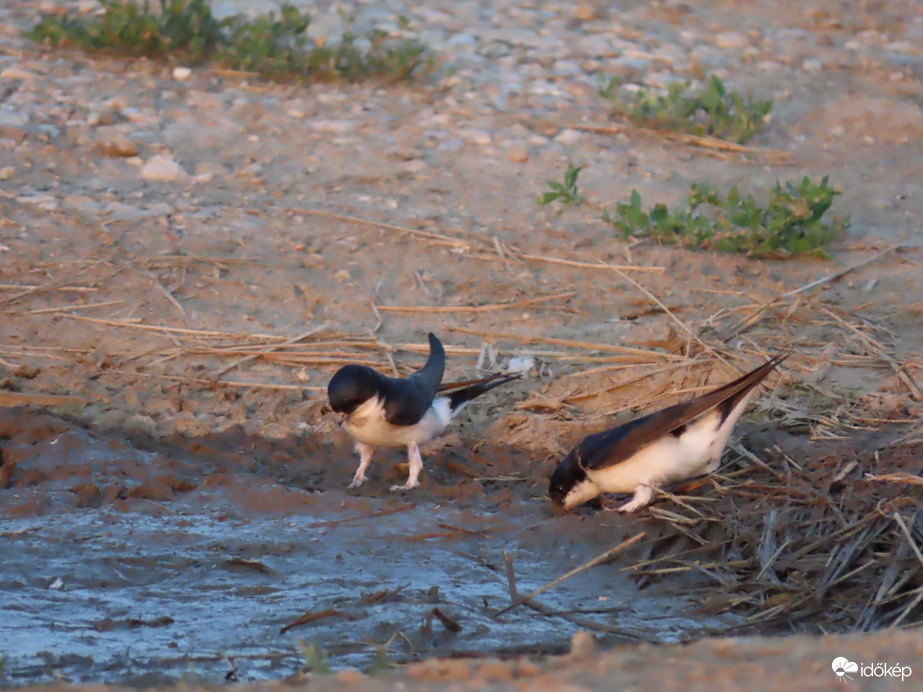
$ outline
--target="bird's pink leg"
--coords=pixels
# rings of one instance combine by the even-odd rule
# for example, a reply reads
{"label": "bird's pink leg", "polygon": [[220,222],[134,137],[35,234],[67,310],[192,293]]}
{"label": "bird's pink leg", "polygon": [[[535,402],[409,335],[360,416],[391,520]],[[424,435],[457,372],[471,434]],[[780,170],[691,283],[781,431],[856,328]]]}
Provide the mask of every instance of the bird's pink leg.
{"label": "bird's pink leg", "polygon": [[654,491],[652,486],[644,484],[639,484],[634,491],[633,499],[620,507],[618,507],[618,511],[624,513],[631,513],[650,503],[654,495]]}
{"label": "bird's pink leg", "polygon": [[419,475],[423,468],[422,460],[417,443],[410,443],[408,447],[409,475],[407,482],[403,485],[397,485],[390,487],[391,491],[409,490],[419,485]]}
{"label": "bird's pink leg", "polygon": [[365,473],[370,463],[373,453],[372,448],[360,442],[356,442],[354,450],[360,455],[360,464],[349,487],[352,488],[358,488],[366,480]]}

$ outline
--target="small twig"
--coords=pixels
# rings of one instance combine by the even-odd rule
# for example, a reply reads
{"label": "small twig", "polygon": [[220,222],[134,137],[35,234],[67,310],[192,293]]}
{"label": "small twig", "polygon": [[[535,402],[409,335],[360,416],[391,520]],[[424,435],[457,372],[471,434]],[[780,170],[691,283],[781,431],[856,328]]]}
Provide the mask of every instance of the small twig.
{"label": "small twig", "polygon": [[898,244],[878,253],[872,257],[842,270],[813,281],[793,290],[778,295],[763,304],[753,313],[733,327],[720,339],[726,342],[742,331],[749,328],[758,322],[767,309],[778,303],[782,302],[786,299],[797,295],[817,286],[834,281],[875,261],[892,252],[906,247]]}
{"label": "small twig", "polygon": [[619,134],[627,131],[700,147],[736,153],[755,155],[778,164],[786,163],[791,160],[791,155],[786,151],[752,147],[714,137],[642,127],[634,125],[614,125],[604,126],[581,124],[555,124],[553,126],[605,134]]}
{"label": "small twig", "polygon": [[373,297],[370,294],[369,299],[370,306],[377,320],[376,325],[369,331],[374,335],[381,327],[383,323],[383,319]]}
{"label": "small twig", "polygon": [[488,304],[473,306],[392,306],[378,305],[377,309],[384,312],[427,313],[479,312],[483,312],[519,308],[560,299],[568,298],[577,295],[575,290],[553,295],[527,299],[510,303]]}
{"label": "small twig", "polygon": [[44,314],[62,312],[67,312],[73,310],[79,310],[102,307],[124,303],[124,300],[113,300],[101,302],[79,305],[74,305],[37,309],[27,311],[26,314]]}
{"label": "small twig", "polygon": [[313,530],[319,528],[325,528],[355,521],[361,521],[373,519],[398,513],[414,509],[416,505],[410,504],[407,504],[392,508],[354,516],[312,523],[306,527],[306,530]]}
{"label": "small twig", "polygon": [[445,614],[442,610],[437,607],[435,607],[430,611],[448,631],[454,634],[460,632],[462,629],[461,625],[456,621]]}
{"label": "small twig", "polygon": [[26,290],[41,289],[52,289],[62,292],[73,292],[78,293],[97,292],[100,290],[94,287],[74,286],[61,286],[53,287],[49,285],[23,284],[0,284],[0,290],[13,290],[22,289]]}
{"label": "small twig", "polygon": [[[18,293],[0,300],[0,305],[6,305],[17,301],[22,298],[42,292],[53,290],[63,290],[74,281],[70,279],[63,279],[61,280],[53,281],[46,284],[32,286]],[[97,289],[69,287],[73,290],[91,291]],[[7,287],[13,285],[2,285],[1,287]],[[94,265],[99,263],[97,261]]]}
{"label": "small twig", "polygon": [[238,671],[232,660],[224,652],[220,652],[221,657],[223,658],[228,665],[229,669],[224,678],[226,682],[239,682]]}
{"label": "small twig", "polygon": [[187,312],[175,297],[148,268],[142,268],[142,270],[150,279],[172,305],[185,317]]}
{"label": "small twig", "polygon": [[217,381],[213,379],[195,378],[163,374],[113,369],[106,369],[103,374],[107,375],[111,374],[160,379],[171,381],[202,385],[207,387],[216,385],[257,389],[292,391],[326,391],[326,386],[320,386],[291,385],[234,381]]}
{"label": "small twig", "polygon": [[507,552],[505,548],[503,551],[504,562],[505,561],[508,586],[511,602],[517,602],[519,599],[516,583],[516,579],[512,559]]}
{"label": "small twig", "polygon": [[232,333],[234,332],[195,329],[144,324],[145,323],[98,319],[77,315],[65,314],[64,316],[69,318],[103,325],[150,331],[155,331],[193,336],[227,338],[251,338],[275,341],[285,341],[284,337],[278,335],[266,334]]}
{"label": "small twig", "polygon": [[224,374],[242,364],[256,359],[275,350],[280,347],[293,345],[309,337],[316,333],[325,329],[329,326],[329,322],[326,322],[321,325],[310,330],[300,335],[291,338],[283,342],[265,348],[260,351],[240,358],[235,360],[221,368],[213,375],[217,378],[220,378]]}
{"label": "small twig", "polygon": [[865,474],[864,478],[870,481],[900,483],[905,483],[913,485],[919,485],[923,486],[923,480],[920,476],[908,473],[898,472],[880,475]]}
{"label": "small twig", "polygon": [[473,249],[473,245],[469,242],[444,235],[386,223],[314,209],[299,209],[291,209],[291,213],[302,214],[307,214],[329,218],[358,225],[363,225],[385,230],[394,231],[430,240],[437,240],[458,247]]}
{"label": "small twig", "polygon": [[659,307],[675,322],[693,339],[709,353],[721,361],[737,373],[741,373],[741,371],[733,365],[706,343],[684,322],[680,319],[650,291],[636,280],[628,276],[621,270],[600,260],[601,264],[606,264],[617,274],[640,290],[652,301]]}
{"label": "small twig", "polygon": [[392,352],[395,350],[393,346],[380,339],[376,338],[375,344],[377,349],[382,352],[390,367],[394,377],[400,377],[400,373],[393,357]]}
{"label": "small twig", "polygon": [[262,260],[255,258],[223,257],[222,258],[197,255],[167,255],[156,257],[151,257],[141,260],[145,265],[165,263],[181,263],[199,262],[216,264],[226,269],[223,265],[236,263],[241,264],[245,263],[254,264],[264,264]]}
{"label": "small twig", "polygon": [[[584,629],[609,634],[616,634],[633,640],[643,640],[638,635],[623,629],[576,616],[572,613],[558,610],[547,606],[532,598],[527,597],[521,600],[523,605],[543,615],[553,617],[559,617]],[[516,579],[512,559],[504,549],[503,553],[506,569],[507,579],[510,596],[512,601],[518,600],[519,596],[516,585]]]}
{"label": "small twig", "polygon": [[549,263],[591,269],[602,269],[617,266],[617,268],[623,271],[654,272],[663,272],[666,268],[659,266],[612,265],[605,267],[598,264],[563,259],[554,257],[528,254],[524,253],[519,253],[515,255],[521,259],[531,260],[545,263]]}
{"label": "small twig", "polygon": [[513,602],[508,606],[494,614],[493,618],[497,618],[528,600],[533,598],[545,592],[578,574],[610,560],[616,555],[643,538],[647,535],[643,531],[628,539],[572,570]]}
{"label": "small twig", "polygon": [[892,516],[898,524],[908,541],[911,548],[921,565],[923,567],[923,555],[913,539],[913,538],[901,514],[895,511]]}
{"label": "small twig", "polygon": [[283,634],[296,627],[312,623],[319,620],[331,617],[342,617],[351,620],[363,619],[365,616],[345,612],[330,608],[319,611],[311,611],[297,618],[281,628],[279,633]]}
{"label": "small twig", "polygon": [[885,361],[892,369],[898,378],[909,390],[913,399],[917,401],[923,400],[923,394],[913,380],[904,370],[904,366],[898,363],[887,351],[884,346],[859,329],[842,318],[833,311],[821,306],[820,311],[828,315],[840,324],[850,330],[868,346],[875,350],[881,359]]}
{"label": "small twig", "polygon": [[479,336],[493,340],[507,339],[526,344],[535,343],[543,343],[586,350],[635,355],[653,356],[670,360],[685,360],[684,356],[679,356],[675,354],[638,348],[627,347],[606,343],[595,343],[568,339],[528,336],[448,326],[448,330]]}

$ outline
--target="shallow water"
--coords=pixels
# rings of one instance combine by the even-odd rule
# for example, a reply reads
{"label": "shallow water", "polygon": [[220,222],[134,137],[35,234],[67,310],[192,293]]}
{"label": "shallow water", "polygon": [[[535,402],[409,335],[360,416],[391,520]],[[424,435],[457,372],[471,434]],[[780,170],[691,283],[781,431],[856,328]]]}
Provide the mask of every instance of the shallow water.
{"label": "shallow water", "polygon": [[[5,683],[29,684],[58,678],[142,684],[178,679],[221,680],[234,667],[240,680],[283,677],[304,667],[299,640],[325,650],[331,665],[368,669],[385,656],[394,663],[422,656],[564,650],[577,625],[521,606],[496,620],[491,614],[510,602],[503,550],[513,558],[520,594],[536,588],[639,531],[637,521],[610,515],[553,517],[522,483],[515,493],[490,487],[475,500],[439,501],[426,491],[396,496],[373,482],[366,497],[345,493],[340,482],[318,493],[266,476],[261,468],[249,473],[189,458],[187,449],[146,451],[77,430],[43,426],[44,433],[20,429],[3,445],[7,463],[17,462],[11,488],[0,491],[0,544],[2,548],[0,653],[6,657]],[[622,568],[632,560],[630,555],[584,573],[545,593],[539,600],[550,608],[572,611],[644,640],[673,641],[734,622],[727,618],[693,616],[687,599],[664,591],[676,582],[639,589]],[[195,489],[161,498],[151,479],[168,477],[175,486],[177,470],[197,482]],[[100,487],[90,507],[75,506],[76,486],[91,479]],[[309,611],[333,613],[281,633],[282,627]],[[105,501],[107,478],[124,488],[111,502]],[[503,510],[492,509],[491,499],[504,492]],[[16,486],[17,476],[30,479],[30,485]],[[448,627],[433,611],[446,615]]]}

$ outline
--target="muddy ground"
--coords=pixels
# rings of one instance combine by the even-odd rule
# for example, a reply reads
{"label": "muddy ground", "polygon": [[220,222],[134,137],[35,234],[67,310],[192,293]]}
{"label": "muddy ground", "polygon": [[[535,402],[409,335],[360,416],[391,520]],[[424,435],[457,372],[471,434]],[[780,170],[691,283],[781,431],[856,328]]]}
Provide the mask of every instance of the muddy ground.
{"label": "muddy ground", "polygon": [[[0,40],[0,410],[1,684],[98,681],[135,685],[221,681],[232,668],[238,681],[281,679],[306,667],[300,643],[324,650],[331,665],[365,670],[432,657],[535,655],[566,652],[575,631],[592,628],[604,646],[686,642],[711,635],[849,632],[852,624],[817,620],[746,628],[754,607],[703,612],[713,580],[687,571],[648,580],[631,577],[643,545],[546,593],[541,613],[523,606],[496,620],[491,613],[510,602],[505,553],[509,554],[521,591],[536,588],[642,530],[648,538],[666,530],[670,498],[629,517],[592,510],[552,518],[546,499],[548,473],[580,436],[726,381],[779,349],[795,351],[744,416],[723,473],[791,462],[810,470],[815,460],[842,453],[847,484],[871,474],[919,474],[923,342],[921,146],[923,139],[923,16],[915,3],[724,3],[546,7],[534,35],[561,39],[569,60],[590,76],[621,55],[593,55],[566,31],[616,35],[655,55],[625,77],[642,82],[653,73],[695,77],[697,54],[735,87],[776,99],[772,122],[753,151],[740,155],[682,146],[636,130],[598,135],[580,128],[609,122],[591,79],[559,74],[537,44],[508,39],[508,55],[471,68],[455,41],[437,47],[445,65],[414,85],[276,85],[205,66],[178,80],[169,66],[42,50],[16,33],[36,16],[32,2],[6,2]],[[828,175],[842,193],[833,209],[853,222],[824,258],[762,260],[624,241],[590,211],[541,209],[535,197],[571,163],[586,165],[581,188],[596,201],[624,201],[633,187],[647,200],[678,201],[696,180],[753,189],[783,179]],[[422,362],[428,330],[440,335],[450,356],[446,379],[469,379],[528,354],[536,362],[528,376],[479,400],[448,433],[425,448],[422,487],[406,495],[387,491],[407,474],[400,452],[378,452],[362,489],[345,489],[357,465],[348,440],[324,412],[324,384],[347,361],[405,373]],[[477,23],[516,23],[530,6],[438,5],[481,45],[504,43]],[[796,652],[830,649],[822,638],[745,644],[756,658],[787,657],[818,690],[837,683]],[[921,657],[913,635],[875,635],[849,650]],[[640,647],[612,653],[640,657],[651,675],[662,653],[701,650]],[[494,67],[542,78],[551,87],[510,88]],[[706,507],[719,486],[705,483],[681,500]],[[728,661],[728,683],[751,689],[739,661]],[[602,662],[580,684],[611,680]],[[899,486],[919,511],[919,484]],[[722,664],[722,642],[699,641]],[[916,607],[901,626],[918,624],[923,613]],[[657,58],[663,46],[685,59]],[[309,611],[310,621],[279,631]]]}

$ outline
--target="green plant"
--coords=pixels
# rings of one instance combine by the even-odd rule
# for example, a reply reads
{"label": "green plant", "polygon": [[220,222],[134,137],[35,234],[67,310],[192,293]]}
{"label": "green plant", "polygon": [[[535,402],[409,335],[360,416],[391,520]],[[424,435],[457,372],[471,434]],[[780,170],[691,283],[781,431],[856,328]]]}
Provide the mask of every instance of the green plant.
{"label": "green plant", "polygon": [[744,97],[736,92],[728,92],[719,77],[712,75],[703,89],[690,94],[691,83],[674,82],[670,84],[664,96],[644,89],[636,91],[632,101],[623,101],[618,93],[619,79],[599,76],[598,85],[600,95],[612,104],[616,113],[639,125],[661,129],[676,130],[698,135],[707,135],[741,143],[745,143],[762,130],[774,102],[756,100],[749,96]]}
{"label": "green plant", "polygon": [[[762,207],[750,193],[744,198],[735,185],[723,196],[707,184],[693,184],[685,204],[671,209],[664,202],[647,209],[643,206],[640,192],[632,190],[628,203],[617,203],[613,212],[603,211],[601,219],[620,231],[624,238],[650,237],[666,244],[675,244],[688,248],[742,253],[755,257],[783,257],[808,253],[824,254],[822,249],[849,226],[849,220],[836,217],[829,223],[823,219],[839,192],[831,187],[826,176],[818,183],[806,176],[798,183],[777,184],[766,192],[767,204]],[[569,195],[559,195],[563,204],[572,205],[578,203],[597,206],[576,195],[578,175],[581,169],[569,165]],[[558,199],[547,194],[538,201],[546,205]]]}
{"label": "green plant", "polygon": [[192,64],[200,63],[211,55],[222,40],[222,23],[215,19],[206,0],[160,0],[160,13],[153,13],[147,0],[140,6],[129,0],[99,0],[105,11],[98,21],[88,21],[80,17],[47,15],[30,31],[24,33],[35,41],[47,41],[52,45],[73,45],[88,52],[111,53],[136,57],[162,58],[172,54]]}
{"label": "green plant", "polygon": [[686,206],[670,209],[663,203],[656,204],[649,210],[643,210],[640,194],[633,189],[629,203],[616,205],[614,214],[605,213],[602,219],[619,230],[624,237],[650,236],[664,243],[691,248],[743,253],[756,257],[779,257],[813,252],[818,253],[849,225],[848,219],[835,218],[831,224],[822,221],[835,196],[841,193],[830,187],[826,176],[817,184],[806,176],[798,184],[786,183],[784,187],[779,183],[769,190],[767,206],[760,206],[751,193],[743,198],[735,185],[724,197],[706,184],[692,185]]}
{"label": "green plant", "polygon": [[229,30],[226,40],[218,48],[217,55],[222,62],[232,69],[257,72],[275,78],[299,72],[304,59],[306,42],[305,32],[310,23],[309,15],[288,4],[281,6],[279,18],[272,11],[268,15],[250,19],[240,16],[226,18],[225,23]]}
{"label": "green plant", "polygon": [[542,205],[547,205],[553,202],[557,201],[565,206],[573,206],[587,201],[579,193],[577,185],[577,180],[582,167],[575,167],[569,163],[565,173],[563,183],[552,181],[547,181],[550,191],[545,193],[539,197],[538,203]]}
{"label": "green plant", "polygon": [[214,60],[232,69],[257,72],[268,78],[279,80],[292,78],[354,81],[370,78],[394,81],[409,79],[419,73],[431,70],[435,61],[429,50],[415,39],[391,37],[379,31],[368,32],[361,44],[351,32],[346,32],[336,45],[324,41],[308,42],[305,33],[311,17],[286,2],[278,12],[251,19],[237,14],[218,21],[206,0],[159,0],[160,11],[152,11],[149,0],[139,6],[131,0],[100,0],[104,10],[100,18],[48,15],[25,34],[28,38],[55,46],[71,45],[90,52],[162,59],[174,58],[192,65]]}
{"label": "green plant", "polygon": [[314,642],[307,646],[300,638],[297,643],[302,655],[307,670],[319,674],[329,674],[332,670],[328,660],[328,656],[326,651],[318,648]]}

